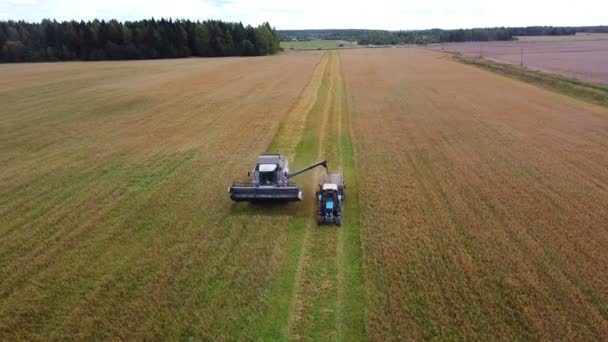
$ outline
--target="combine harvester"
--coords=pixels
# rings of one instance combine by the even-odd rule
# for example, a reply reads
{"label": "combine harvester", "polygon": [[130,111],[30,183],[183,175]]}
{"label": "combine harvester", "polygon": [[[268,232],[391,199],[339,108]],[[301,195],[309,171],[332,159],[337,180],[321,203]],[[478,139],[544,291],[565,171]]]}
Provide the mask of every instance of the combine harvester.
{"label": "combine harvester", "polygon": [[308,166],[290,174],[289,172],[288,161],[284,155],[278,154],[263,154],[258,157],[256,167],[249,173],[250,183],[235,183],[229,187],[230,198],[234,201],[263,202],[290,202],[302,200],[302,192],[296,184],[290,182],[290,179],[296,176],[319,166],[323,166],[327,170],[327,162],[324,160]]}
{"label": "combine harvester", "polygon": [[[327,161],[324,160],[310,165],[295,172],[289,173],[288,161],[283,154],[263,154],[258,157],[256,167],[249,173],[250,183],[234,183],[227,189],[232,200],[238,202],[244,201],[251,202],[286,202],[301,201],[303,197],[300,188],[295,184],[290,182],[291,178],[322,165],[327,170]],[[345,189],[343,172],[324,174],[319,185],[319,189],[316,193],[319,207],[317,220],[318,224],[331,223],[341,226],[342,222],[342,203],[345,199]]]}

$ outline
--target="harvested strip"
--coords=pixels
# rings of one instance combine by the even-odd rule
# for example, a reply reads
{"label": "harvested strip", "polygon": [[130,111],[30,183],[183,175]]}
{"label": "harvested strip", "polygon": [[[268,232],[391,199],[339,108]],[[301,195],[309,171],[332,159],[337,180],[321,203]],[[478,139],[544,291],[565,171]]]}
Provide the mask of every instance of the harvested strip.
{"label": "harvested strip", "polygon": [[[364,303],[362,287],[358,286],[362,283],[361,264],[357,209],[358,205],[356,185],[353,178],[354,168],[350,138],[346,97],[339,54],[333,52],[328,54],[329,62],[319,91],[318,102],[312,110],[320,122],[315,136],[320,142],[317,147],[318,158],[327,158],[331,170],[344,169],[348,181],[353,181],[348,187],[349,201],[344,209],[346,214],[343,227],[327,226],[316,227],[316,199],[310,199],[312,209],[307,219],[310,232],[309,242],[305,246],[301,275],[298,280],[296,293],[290,323],[290,338],[295,339],[318,339],[361,340],[365,339],[364,321]],[[312,195],[316,190],[320,173],[316,173],[314,181],[309,191]]]}
{"label": "harvested strip", "polygon": [[311,80],[303,91],[298,101],[289,112],[285,120],[280,127],[277,134],[270,145],[269,150],[282,153],[295,160],[295,150],[300,142],[305,130],[308,115],[316,103],[323,76],[327,66],[328,58],[323,57],[315,69],[312,76]]}
{"label": "harvested strip", "polygon": [[[312,189],[311,175],[309,174],[298,182],[306,194],[303,203],[293,205],[290,210],[292,216],[287,227],[287,249],[279,271],[270,291],[273,295],[268,299],[269,303],[261,321],[257,322],[261,332],[259,336],[263,339],[287,339],[289,334],[289,326],[293,316],[293,307],[296,295],[295,288],[302,274],[303,254],[307,249],[310,219],[313,210],[309,189]],[[313,110],[316,104],[322,83],[322,78],[326,71],[328,64],[328,55],[324,54],[317,66],[309,83],[303,91],[299,101],[291,110],[269,147],[270,151],[286,153],[290,158],[291,168],[294,170],[316,161],[318,154],[315,150],[319,140],[316,136],[318,123],[317,112]]]}

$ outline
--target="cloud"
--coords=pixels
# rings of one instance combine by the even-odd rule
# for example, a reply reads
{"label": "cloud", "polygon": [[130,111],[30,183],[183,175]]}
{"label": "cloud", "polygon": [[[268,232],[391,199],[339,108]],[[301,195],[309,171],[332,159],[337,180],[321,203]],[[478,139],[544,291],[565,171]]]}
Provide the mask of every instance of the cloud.
{"label": "cloud", "polygon": [[574,7],[571,1],[561,0],[511,0],[507,5],[504,1],[492,0],[481,1],[469,0],[452,1],[446,0],[430,0],[415,3],[386,0],[365,1],[327,0],[185,0],[157,1],[145,0],[0,0],[0,18],[7,19],[38,21],[44,18],[54,18],[60,20],[82,19],[87,20],[96,18],[105,19],[134,20],[155,17],[187,18],[195,20],[220,19],[256,25],[266,20],[279,29],[316,28],[358,28],[385,29],[460,28],[498,26],[565,25],[593,25],[606,24],[608,3],[591,0],[578,0]]}
{"label": "cloud", "polygon": [[232,4],[234,2],[231,0],[207,0],[209,4],[214,5],[212,6],[220,7]]}
{"label": "cloud", "polygon": [[10,5],[19,6],[32,6],[39,5],[41,1],[39,0],[4,0],[6,4]]}

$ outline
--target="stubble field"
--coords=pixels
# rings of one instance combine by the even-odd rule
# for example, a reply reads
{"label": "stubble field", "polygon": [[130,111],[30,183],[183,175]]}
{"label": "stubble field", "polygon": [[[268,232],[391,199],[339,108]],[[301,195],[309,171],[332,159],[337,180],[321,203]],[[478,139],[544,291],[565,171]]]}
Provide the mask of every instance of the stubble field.
{"label": "stubble field", "polygon": [[[257,58],[193,59],[162,61],[0,65],[0,268],[0,339],[101,339],[163,338],[309,340],[373,340],[427,338],[474,339],[600,339],[608,334],[608,152],[608,110],[454,62],[438,52],[414,49],[367,49],[336,52],[300,52]],[[258,154],[266,151],[287,153],[293,169],[327,158],[331,169],[344,169],[348,186],[344,227],[316,227],[314,193],[320,170],[297,177],[306,194],[303,203],[269,207],[230,202],[225,188],[234,180],[243,180]]]}
{"label": "stubble field", "polygon": [[575,41],[586,41],[603,40],[608,39],[608,33],[596,33],[578,32],[574,35],[542,36],[520,36],[516,37],[518,41],[527,42],[552,42]]}
{"label": "stubble field", "polygon": [[603,84],[608,84],[608,40],[606,35],[594,40],[588,40],[576,39],[574,35],[572,40],[535,40],[531,37],[522,41],[506,42],[474,42],[445,44],[434,47],[438,49],[462,53],[469,56],[482,56],[497,62],[518,65],[522,62],[521,54],[523,49],[523,65],[529,68],[563,75],[580,80]]}

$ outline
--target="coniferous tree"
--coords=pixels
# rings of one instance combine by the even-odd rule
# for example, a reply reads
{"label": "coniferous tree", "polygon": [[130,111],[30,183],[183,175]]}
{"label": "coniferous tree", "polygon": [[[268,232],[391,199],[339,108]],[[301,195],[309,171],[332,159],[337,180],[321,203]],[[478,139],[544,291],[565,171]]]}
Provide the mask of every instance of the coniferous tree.
{"label": "coniferous tree", "polygon": [[122,23],[115,20],[104,20],[59,22],[46,19],[38,23],[7,21],[0,22],[0,62],[77,60],[83,60],[171,58],[194,56],[249,56],[271,54],[279,52],[279,39],[277,33],[266,23],[254,29],[250,26],[244,27],[242,23],[229,23],[216,20],[197,22],[187,20],[153,19]]}

